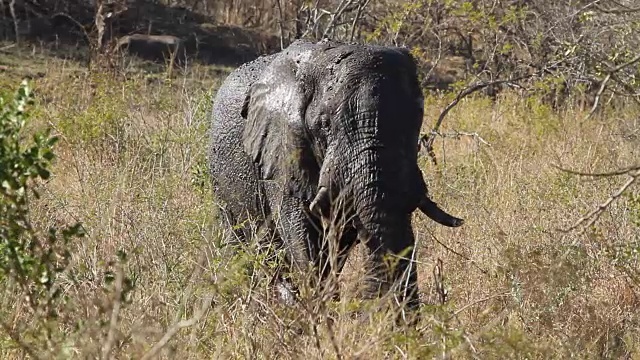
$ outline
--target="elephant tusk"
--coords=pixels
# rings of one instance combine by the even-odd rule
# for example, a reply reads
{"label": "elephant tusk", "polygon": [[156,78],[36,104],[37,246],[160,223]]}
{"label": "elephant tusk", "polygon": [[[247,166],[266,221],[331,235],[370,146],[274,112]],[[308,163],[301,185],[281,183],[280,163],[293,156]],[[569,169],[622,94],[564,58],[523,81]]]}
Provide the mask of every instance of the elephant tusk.
{"label": "elephant tusk", "polygon": [[325,210],[325,205],[327,204],[328,196],[328,190],[326,187],[322,186],[311,203],[309,207],[310,211],[316,215],[321,216],[323,211]]}
{"label": "elephant tusk", "polygon": [[419,203],[418,207],[420,211],[436,222],[445,226],[452,227],[458,227],[464,224],[464,220],[453,216],[447,213],[443,210],[425,194]]}

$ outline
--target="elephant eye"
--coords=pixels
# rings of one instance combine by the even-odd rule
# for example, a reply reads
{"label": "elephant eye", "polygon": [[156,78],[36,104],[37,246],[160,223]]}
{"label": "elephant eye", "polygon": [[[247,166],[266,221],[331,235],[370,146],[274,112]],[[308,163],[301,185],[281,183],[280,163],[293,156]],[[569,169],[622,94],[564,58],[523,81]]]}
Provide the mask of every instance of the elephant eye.
{"label": "elephant eye", "polygon": [[329,131],[330,129],[330,120],[328,115],[324,114],[321,114],[319,118],[319,124],[320,128],[324,131]]}

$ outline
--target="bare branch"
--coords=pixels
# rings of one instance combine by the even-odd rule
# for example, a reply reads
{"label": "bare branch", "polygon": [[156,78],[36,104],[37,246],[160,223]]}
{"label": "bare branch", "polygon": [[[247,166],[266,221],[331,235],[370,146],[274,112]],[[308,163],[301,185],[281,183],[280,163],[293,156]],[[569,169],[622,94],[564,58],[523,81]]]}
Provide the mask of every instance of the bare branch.
{"label": "bare branch", "polygon": [[109,328],[106,340],[102,348],[102,359],[108,359],[112,348],[115,341],[115,335],[117,328],[117,324],[121,308],[122,285],[123,283],[123,271],[119,266],[116,272],[115,287],[114,302],[110,322]]}
{"label": "bare branch", "polygon": [[353,40],[355,33],[357,23],[359,20],[364,9],[369,4],[370,0],[366,0],[364,1],[360,1],[358,7],[356,14],[354,18],[351,26],[351,30],[350,34],[349,41],[353,41]]}
{"label": "bare branch", "polygon": [[422,136],[419,140],[419,145],[423,146],[431,158],[434,164],[437,164],[436,158],[433,149],[433,144],[435,140],[435,137],[445,117],[460,101],[469,95],[490,86],[504,84],[515,83],[522,80],[536,76],[537,72],[511,79],[499,80],[477,83],[460,91],[454,100],[446,106],[439,116],[435,124],[430,133]]}
{"label": "bare branch", "polygon": [[285,46],[284,43],[284,26],[283,24],[284,20],[284,16],[280,0],[276,0],[279,16],[278,22],[279,24],[280,38],[280,42],[281,50],[283,50]]}
{"label": "bare branch", "polygon": [[467,309],[478,304],[497,298],[501,298],[510,296],[512,292],[503,292],[505,293],[496,294],[480,299],[474,301],[463,306],[454,312],[449,318],[449,320],[458,315]]}
{"label": "bare branch", "polygon": [[596,111],[600,101],[601,96],[603,93],[609,80],[610,80],[612,75],[613,74],[609,73],[602,82],[600,87],[597,93],[596,94],[595,99],[593,105],[591,109],[587,115],[583,120],[584,121],[588,120],[595,112]]}
{"label": "bare branch", "polygon": [[625,173],[630,176],[627,182],[626,182],[613,194],[603,203],[593,210],[581,218],[573,225],[567,229],[558,229],[562,232],[567,233],[576,229],[584,224],[580,233],[584,232],[588,228],[594,224],[600,217],[603,212],[618,198],[634,183],[640,178],[640,169],[636,169]]}
{"label": "bare branch", "polygon": [[[625,84],[615,76],[615,72],[616,73],[626,68],[635,64],[640,61],[640,54],[635,56],[635,57],[628,61],[615,67],[611,68],[611,66],[605,63],[605,65],[610,68],[605,78],[604,78],[598,91],[596,94],[594,102],[592,108],[583,121],[588,120],[595,112],[600,102],[601,95],[602,95],[609,81],[613,77],[616,82],[624,86]],[[632,89],[626,89],[632,93],[635,91]]]}
{"label": "bare branch", "polygon": [[614,74],[625,68],[635,64],[636,63],[640,61],[640,54],[637,54],[635,57],[628,61],[624,63],[619,65],[616,67],[609,70],[610,75],[611,74]]}
{"label": "bare branch", "polygon": [[551,165],[551,166],[565,172],[570,173],[576,175],[594,177],[609,177],[629,174],[631,172],[640,170],[640,164],[633,165],[628,167],[617,170],[611,172],[597,173],[582,172],[564,168],[554,164]]}
{"label": "bare branch", "polygon": [[160,341],[153,346],[140,360],[147,360],[156,356],[162,348],[166,346],[171,339],[177,332],[183,328],[189,327],[195,325],[205,314],[208,308],[210,307],[213,300],[213,294],[208,294],[202,302],[201,306],[193,317],[187,320],[183,320],[174,324],[171,328],[169,328]]}
{"label": "bare branch", "polygon": [[0,48],[0,52],[3,52],[12,48],[18,45],[14,43],[15,44],[10,44],[6,46]]}
{"label": "bare branch", "polygon": [[335,25],[336,20],[341,17],[342,14],[353,4],[354,0],[342,0],[333,14],[331,14],[331,19],[329,23],[326,27],[323,33],[322,38],[325,38]]}
{"label": "bare branch", "polygon": [[11,0],[9,4],[9,8],[11,16],[12,16],[15,34],[16,45],[20,43],[19,39],[19,35],[18,20],[15,10],[15,0]]}
{"label": "bare branch", "polygon": [[602,5],[597,5],[597,4],[593,6],[599,11],[603,13],[612,14],[626,14],[631,13],[640,12],[640,7],[631,8],[624,6],[627,8],[618,8],[606,9],[601,6]]}

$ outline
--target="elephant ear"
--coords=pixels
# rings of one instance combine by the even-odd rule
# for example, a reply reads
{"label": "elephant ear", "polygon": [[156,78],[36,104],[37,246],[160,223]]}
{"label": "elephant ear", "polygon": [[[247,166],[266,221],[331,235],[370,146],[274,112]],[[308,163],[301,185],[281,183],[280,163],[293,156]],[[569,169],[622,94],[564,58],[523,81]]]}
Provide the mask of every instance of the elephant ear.
{"label": "elephant ear", "polygon": [[319,166],[313,154],[310,139],[304,122],[307,107],[311,99],[311,92],[303,87],[303,83],[296,78],[296,64],[283,57],[274,62],[250,88],[244,101],[241,114],[246,120],[243,135],[244,149],[259,169],[263,180],[273,180],[282,186],[286,194],[307,200],[311,200],[315,194],[318,178]]}

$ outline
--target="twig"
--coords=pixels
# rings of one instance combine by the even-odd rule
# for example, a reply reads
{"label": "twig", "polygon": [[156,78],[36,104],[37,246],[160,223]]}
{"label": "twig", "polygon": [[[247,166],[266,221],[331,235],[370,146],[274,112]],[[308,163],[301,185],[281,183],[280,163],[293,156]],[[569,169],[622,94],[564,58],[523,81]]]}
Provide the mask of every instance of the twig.
{"label": "twig", "polygon": [[557,229],[560,231],[566,233],[573,231],[585,223],[580,233],[584,232],[588,228],[594,224],[600,217],[603,212],[618,198],[635,182],[640,178],[640,169],[636,169],[635,171],[630,171],[626,173],[630,178],[613,194],[603,203],[599,205],[593,210],[582,217],[567,229]]}
{"label": "twig", "polygon": [[615,74],[623,69],[633,65],[640,61],[640,54],[635,56],[635,57],[628,61],[615,67],[606,66],[610,68],[608,71],[606,76],[603,80],[599,89],[595,97],[594,103],[590,111],[587,115],[583,121],[588,120],[595,112],[599,104],[599,100],[605,89],[607,84],[612,77],[618,82],[620,83],[621,81],[615,77]]}
{"label": "twig", "polygon": [[447,319],[449,320],[458,315],[467,309],[478,304],[488,301],[495,298],[507,297],[512,293],[510,292],[504,292],[506,293],[497,294],[493,295],[480,299],[474,301],[463,306],[457,310],[453,312],[453,314]]}
{"label": "twig", "polygon": [[[465,132],[454,130],[447,133],[440,132],[432,130],[429,134],[435,136],[439,136],[443,138],[453,138],[458,139],[462,136],[466,136],[471,137],[488,146],[491,147],[491,144],[480,136],[477,132]],[[427,136],[425,135],[423,134],[423,136]]]}
{"label": "twig", "polygon": [[[467,333],[463,333],[462,335],[465,341],[471,349],[474,354],[478,352],[477,351],[475,347],[471,341],[471,340],[468,335],[465,334]],[[475,356],[474,357],[475,359]]]}
{"label": "twig", "polygon": [[10,49],[18,45],[14,43],[15,44],[11,44],[0,48],[0,52],[2,52],[6,50]]}
{"label": "twig", "polygon": [[334,26],[337,19],[341,17],[344,11],[350,7],[354,1],[355,0],[342,0],[339,4],[336,10],[332,15],[331,13],[331,19],[329,23],[326,27],[323,33],[322,38],[326,38],[326,37],[330,31]]}
{"label": "twig", "polygon": [[16,0],[11,0],[9,4],[9,9],[13,20],[15,35],[16,44],[20,43],[19,39],[19,35],[18,20],[15,10],[15,4]]}
{"label": "twig", "polygon": [[284,17],[280,0],[277,0],[276,2],[278,10],[279,16],[278,25],[279,23],[280,38],[280,42],[281,50],[284,50],[284,28],[283,24],[284,20]]}
{"label": "twig", "polygon": [[488,271],[483,269],[472,259],[463,254],[460,253],[451,248],[444,243],[442,242],[429,230],[428,232],[431,238],[436,242],[442,246],[447,250],[452,253],[468,261],[480,271],[484,274],[488,274]]}
{"label": "twig", "polygon": [[440,114],[434,126],[429,134],[421,136],[419,140],[419,144],[424,147],[428,154],[432,158],[433,163],[437,165],[436,157],[432,147],[435,140],[435,134],[439,129],[445,117],[462,99],[475,92],[490,86],[516,82],[538,75],[538,72],[526,75],[511,79],[491,81],[489,82],[483,82],[477,83],[460,91],[454,100],[446,106]]}
{"label": "twig", "polygon": [[115,341],[115,335],[117,327],[117,323],[121,307],[122,286],[123,282],[123,271],[119,266],[116,273],[114,303],[110,320],[110,324],[106,340],[102,348],[102,359],[108,359],[112,348]]}
{"label": "twig", "polygon": [[213,294],[208,294],[203,301],[201,306],[198,310],[196,314],[190,319],[181,321],[174,324],[164,335],[159,342],[154,345],[146,354],[144,354],[141,360],[146,360],[151,358],[157,355],[162,348],[166,346],[171,339],[177,332],[183,328],[189,327],[195,325],[203,317],[207,310],[210,306],[213,300]]}
{"label": "twig", "polygon": [[614,176],[625,175],[637,170],[640,170],[640,164],[633,165],[628,167],[617,170],[611,172],[597,173],[582,172],[564,168],[558,165],[552,164],[551,166],[568,173],[581,176],[598,177],[610,177]]}
{"label": "twig", "polygon": [[626,14],[630,13],[639,12],[640,11],[640,7],[631,8],[626,6],[625,5],[626,9],[621,8],[605,9],[598,5],[593,6],[599,11],[604,13],[611,14]]}
{"label": "twig", "polygon": [[591,109],[587,115],[583,120],[584,121],[588,120],[595,112],[596,111],[599,104],[600,99],[605,89],[608,82],[611,78],[612,73],[609,73],[602,82],[600,87],[597,93],[596,94],[595,99],[593,105]]}
{"label": "twig", "polygon": [[443,264],[442,259],[438,258],[434,267],[433,270],[434,285],[440,304],[443,305],[446,303],[448,295],[446,288],[444,287]]}
{"label": "twig", "polygon": [[365,7],[369,4],[370,0],[365,0],[364,2],[360,1],[358,7],[357,11],[352,23],[349,41],[353,41],[353,40],[355,33],[356,26]]}

